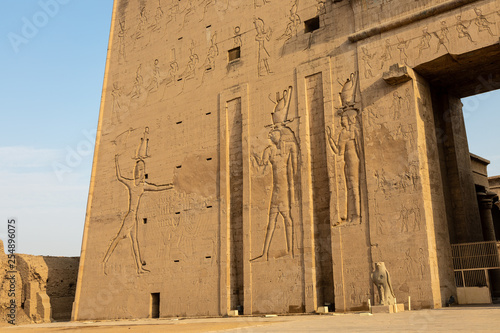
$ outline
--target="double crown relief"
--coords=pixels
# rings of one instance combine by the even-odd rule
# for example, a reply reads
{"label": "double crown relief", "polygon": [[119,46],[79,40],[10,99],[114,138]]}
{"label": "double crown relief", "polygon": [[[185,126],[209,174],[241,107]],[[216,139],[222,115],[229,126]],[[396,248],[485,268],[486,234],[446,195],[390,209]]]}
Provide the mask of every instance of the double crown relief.
{"label": "double crown relief", "polygon": [[361,150],[361,130],[358,118],[359,110],[356,106],[357,99],[358,73],[352,73],[349,78],[342,86],[340,94],[341,107],[337,110],[341,125],[337,136],[329,125],[326,129],[327,138],[331,149],[334,154],[336,179],[335,186],[336,200],[331,200],[331,211],[337,212],[337,220],[332,222],[334,226],[345,224],[361,224],[360,170],[362,157]]}

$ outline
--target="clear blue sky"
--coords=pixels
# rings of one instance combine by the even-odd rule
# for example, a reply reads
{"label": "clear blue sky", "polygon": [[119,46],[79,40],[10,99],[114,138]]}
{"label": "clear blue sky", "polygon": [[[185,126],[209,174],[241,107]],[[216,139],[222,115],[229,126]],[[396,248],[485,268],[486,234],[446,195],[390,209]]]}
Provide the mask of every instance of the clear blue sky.
{"label": "clear blue sky", "polygon": [[[2,129],[0,133],[0,237],[5,242],[7,218],[16,217],[20,224],[18,253],[79,256],[80,252],[93,153],[93,144],[99,111],[113,0],[66,0],[62,1],[40,0],[3,0],[0,13],[0,62],[4,78],[0,82],[0,107]],[[39,3],[57,3],[59,8],[53,6],[42,8]]]}
{"label": "clear blue sky", "polygon": [[[4,76],[0,83],[0,103],[2,129],[0,133],[0,238],[6,241],[6,226],[8,217],[16,217],[20,226],[18,252],[33,254],[79,256],[84,223],[93,152],[93,142],[97,125],[113,0],[3,0],[0,15],[0,62]],[[500,175],[500,155],[496,146],[500,121],[500,97],[497,92],[496,97],[490,95],[476,96],[464,101],[471,151],[493,161],[489,171],[491,175]],[[60,3],[66,3],[46,8],[52,15],[46,15],[39,3]]]}

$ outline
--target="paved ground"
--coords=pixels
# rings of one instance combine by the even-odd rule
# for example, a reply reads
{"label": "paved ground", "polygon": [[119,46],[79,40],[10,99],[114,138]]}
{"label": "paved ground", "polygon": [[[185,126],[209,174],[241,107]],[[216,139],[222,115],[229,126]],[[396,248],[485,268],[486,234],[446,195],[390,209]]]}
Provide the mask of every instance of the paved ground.
{"label": "paved ground", "polygon": [[391,314],[381,314],[371,315],[364,313],[353,314],[303,315],[299,316],[255,317],[222,318],[208,319],[170,319],[148,320],[91,322],[67,323],[57,323],[38,325],[29,325],[13,327],[1,326],[0,331],[8,333],[33,332],[86,332],[123,332],[144,333],[177,332],[181,333],[202,332],[254,332],[258,333],[287,332],[428,332],[500,332],[500,305],[492,306],[457,307],[435,310],[425,310]]}

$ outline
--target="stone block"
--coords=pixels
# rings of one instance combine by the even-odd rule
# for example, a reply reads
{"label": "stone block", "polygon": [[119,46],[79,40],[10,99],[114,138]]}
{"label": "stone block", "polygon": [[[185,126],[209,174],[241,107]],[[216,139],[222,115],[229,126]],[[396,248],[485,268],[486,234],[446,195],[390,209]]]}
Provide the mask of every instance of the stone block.
{"label": "stone block", "polygon": [[393,313],[394,311],[394,307],[391,305],[377,305],[371,307],[371,312],[372,314],[383,313]]}
{"label": "stone block", "polygon": [[329,311],[328,312],[328,307],[326,306],[320,306],[319,308],[318,306],[317,313],[328,313]]}

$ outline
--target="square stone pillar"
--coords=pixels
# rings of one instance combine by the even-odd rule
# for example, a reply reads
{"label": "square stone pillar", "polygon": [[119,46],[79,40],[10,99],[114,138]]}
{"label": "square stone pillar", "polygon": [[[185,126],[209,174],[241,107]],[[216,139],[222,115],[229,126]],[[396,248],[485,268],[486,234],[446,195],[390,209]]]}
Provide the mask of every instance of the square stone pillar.
{"label": "square stone pillar", "polygon": [[430,88],[426,81],[407,67],[396,67],[392,73],[386,73],[383,80],[361,80],[361,93],[363,101],[363,124],[369,211],[370,242],[372,262],[384,262],[391,275],[394,292],[398,300],[412,299],[412,307],[421,308],[439,308],[455,290],[442,178]]}

